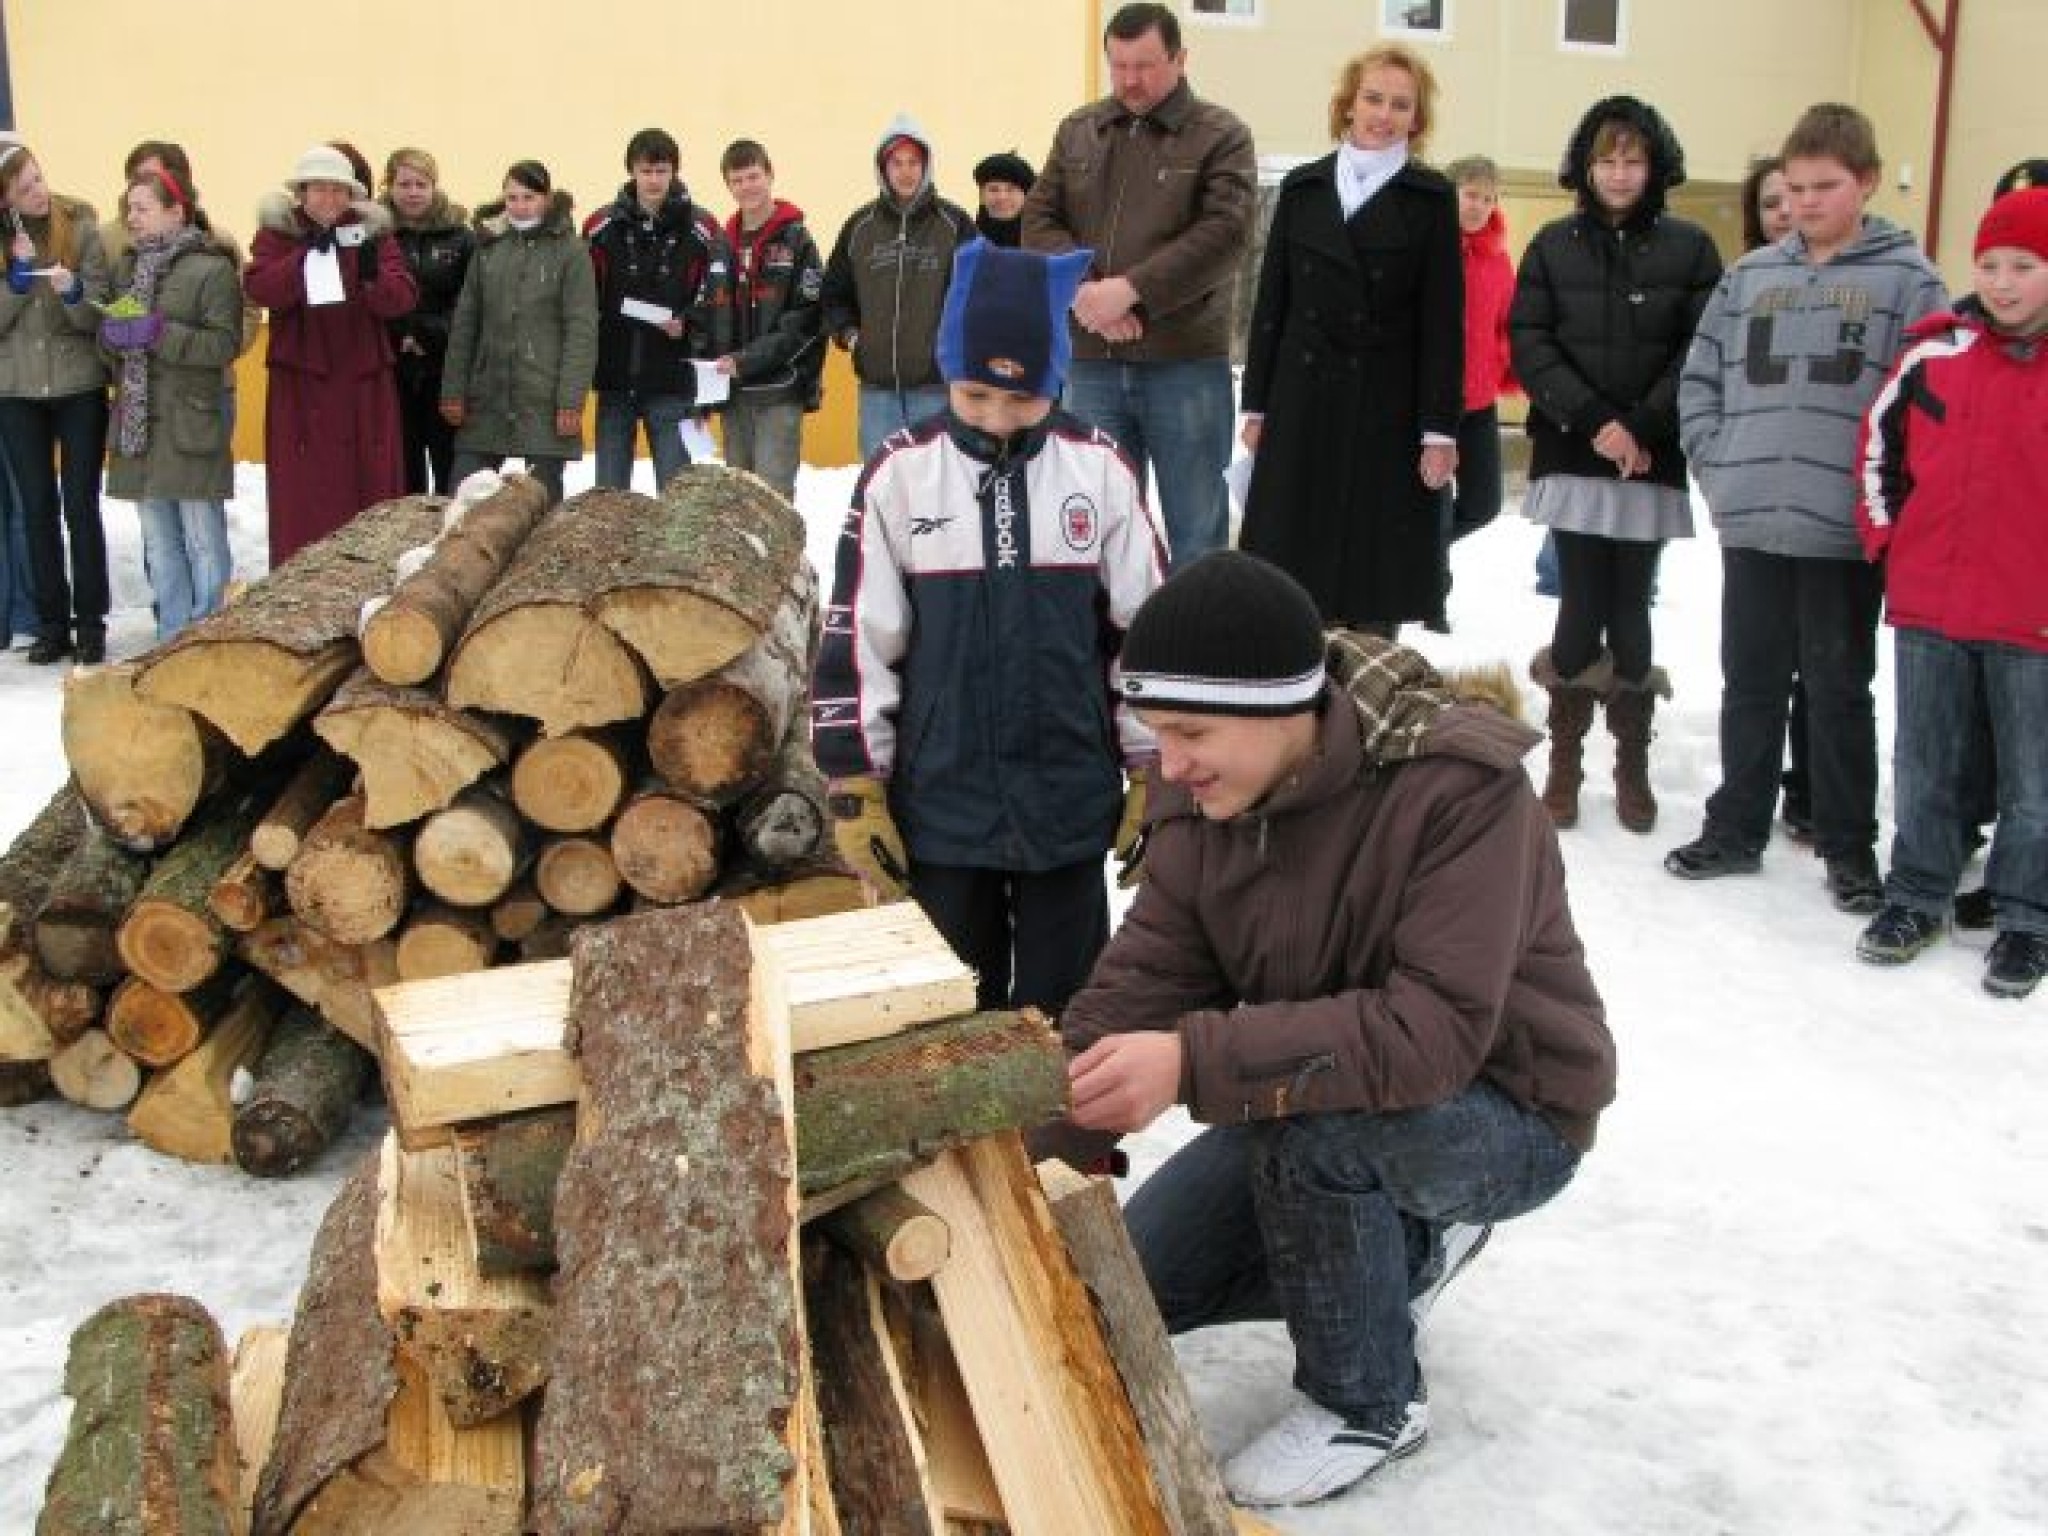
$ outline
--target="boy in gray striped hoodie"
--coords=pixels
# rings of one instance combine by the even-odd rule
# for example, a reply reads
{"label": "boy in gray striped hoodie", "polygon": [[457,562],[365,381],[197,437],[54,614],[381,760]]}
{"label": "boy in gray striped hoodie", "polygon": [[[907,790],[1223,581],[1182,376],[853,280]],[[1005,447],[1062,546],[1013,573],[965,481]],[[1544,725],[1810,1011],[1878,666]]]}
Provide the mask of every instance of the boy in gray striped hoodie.
{"label": "boy in gray striped hoodie", "polygon": [[1942,281],[1908,232],[1864,211],[1882,167],[1870,121],[1853,107],[1823,103],[1802,114],[1781,151],[1795,219],[1794,233],[1745,257],[1725,274],[1701,318],[1680,385],[1681,439],[1722,541],[1722,783],[1708,799],[1702,834],[1666,856],[1666,869],[1687,879],[1758,871],[1777,796],[1791,681],[1796,673],[1808,692],[1815,849],[1827,863],[1827,888],[1840,910],[1875,912],[1883,893],[1875,857],[1877,756],[1872,692],[1883,585],[1882,570],[1865,563],[1856,532],[1854,467],[1860,421],[1902,350],[1907,327],[1948,303]]}

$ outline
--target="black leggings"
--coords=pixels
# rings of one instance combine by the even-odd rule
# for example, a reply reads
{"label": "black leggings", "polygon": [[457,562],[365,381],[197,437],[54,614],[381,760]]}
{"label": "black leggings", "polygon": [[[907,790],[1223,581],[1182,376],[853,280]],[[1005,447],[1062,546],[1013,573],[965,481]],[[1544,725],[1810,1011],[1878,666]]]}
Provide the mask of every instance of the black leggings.
{"label": "black leggings", "polygon": [[1640,684],[1652,668],[1651,600],[1662,543],[1625,541],[1559,530],[1555,536],[1559,564],[1560,599],[1552,643],[1552,661],[1560,678],[1574,677],[1596,661],[1604,643],[1611,652],[1617,679]]}

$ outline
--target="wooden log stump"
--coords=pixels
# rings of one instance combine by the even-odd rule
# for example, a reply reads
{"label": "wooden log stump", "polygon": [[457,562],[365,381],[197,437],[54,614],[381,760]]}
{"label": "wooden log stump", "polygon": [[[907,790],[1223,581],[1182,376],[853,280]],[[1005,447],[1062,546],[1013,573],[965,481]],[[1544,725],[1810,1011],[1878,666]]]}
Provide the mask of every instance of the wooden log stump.
{"label": "wooden log stump", "polygon": [[719,872],[719,825],[715,810],[694,798],[659,786],[642,787],[619,813],[609,835],[609,849],[619,876],[641,897],[658,904],[671,905],[696,899],[710,889]]}
{"label": "wooden log stump", "polygon": [[260,865],[252,852],[243,852],[215,883],[208,897],[209,909],[224,928],[233,933],[249,933],[265,921],[280,914],[285,906],[282,882],[277,873]]}
{"label": "wooden log stump", "polygon": [[214,727],[182,706],[142,696],[135,689],[140,669],[134,662],[74,670],[65,680],[61,731],[65,757],[81,795],[99,826],[121,847],[137,854],[160,852],[172,845],[195,810],[223,781],[230,754],[227,741]]}
{"label": "wooden log stump", "polygon": [[146,1294],[121,1298],[102,1307],[73,1333],[65,1370],[65,1391],[74,1399],[68,1438],[51,1473],[37,1527],[38,1536],[108,1536],[109,1532],[156,1536],[227,1536],[242,1529],[235,1441],[230,1411],[228,1349],[217,1324],[197,1302],[175,1295]]}
{"label": "wooden log stump", "polygon": [[418,908],[401,929],[396,942],[396,961],[399,980],[411,981],[484,970],[491,965],[499,943],[488,913],[451,907],[440,903],[426,903]]}
{"label": "wooden log stump", "polygon": [[293,912],[305,923],[336,942],[362,945],[391,933],[404,913],[409,893],[410,873],[405,847],[394,837],[366,826],[364,797],[356,793],[336,802],[310,830],[286,875],[286,893]]}
{"label": "wooden log stump", "polygon": [[816,857],[827,844],[826,831],[830,824],[824,779],[816,767],[805,720],[799,717],[787,732],[775,759],[762,780],[734,809],[734,841],[744,862],[759,870],[772,871],[799,865]]}
{"label": "wooden log stump", "polygon": [[550,505],[546,490],[529,476],[507,476],[499,492],[465,509],[459,525],[440,536],[427,563],[397,586],[391,597],[363,627],[360,640],[364,662],[381,681],[398,686],[424,683],[440,669],[485,592],[505,574],[519,549]]}
{"label": "wooden log stump", "polygon": [[376,1035],[372,990],[396,981],[395,945],[388,939],[361,946],[339,943],[291,916],[267,920],[237,941],[237,951],[252,968],[265,974],[300,1001],[316,1009],[328,1023],[368,1050],[374,1047]]}
{"label": "wooden log stump", "polygon": [[126,972],[118,949],[117,934],[122,919],[141,892],[149,874],[149,864],[96,826],[88,828],[69,858],[57,872],[40,910],[34,914],[34,949],[45,971],[53,978],[107,987]]}
{"label": "wooden log stump", "polygon": [[313,730],[323,741],[358,767],[365,800],[365,824],[375,830],[405,825],[450,805],[460,792],[511,759],[514,733],[499,719],[453,708],[428,689],[390,686],[361,668],[347,680],[314,720]]}
{"label": "wooden log stump", "polygon": [[110,1112],[125,1109],[135,1100],[142,1086],[142,1068],[115,1045],[104,1030],[91,1027],[50,1057],[47,1065],[51,1082],[61,1097],[81,1107]]}
{"label": "wooden log stump", "polygon": [[519,943],[528,938],[549,915],[550,911],[529,878],[522,877],[490,907],[490,924],[497,937],[508,943]]}
{"label": "wooden log stump", "polygon": [[247,974],[232,965],[216,972],[199,986],[184,993],[167,993],[138,976],[128,977],[110,994],[103,1027],[115,1045],[144,1067],[160,1069],[171,1066],[193,1052],[228,1009],[235,991]]}
{"label": "wooden log stump", "polygon": [[514,809],[489,788],[466,791],[450,806],[429,816],[414,840],[413,863],[422,885],[442,901],[456,907],[489,907],[506,894],[528,864],[527,832]]}
{"label": "wooden log stump", "polygon": [[209,906],[213,889],[241,853],[265,801],[261,793],[246,789],[215,801],[159,861],[120,926],[116,940],[125,968],[166,992],[184,992],[201,984],[218,969],[228,949],[228,934]]}
{"label": "wooden log stump", "polygon": [[152,653],[142,665],[136,687],[144,698],[180,705],[213,724],[247,756],[255,756],[312,716],[358,664],[356,633],[362,603],[391,589],[393,561],[405,550],[430,541],[439,530],[442,504],[437,498],[409,497],[372,506],[250,587],[241,600],[192,625]]}
{"label": "wooden log stump", "polygon": [[285,1002],[282,992],[269,982],[254,977],[243,985],[221,1020],[197,1047],[172,1067],[151,1077],[128,1115],[128,1125],[138,1139],[160,1153],[194,1163],[225,1164],[232,1162],[233,1082],[237,1072],[254,1070]]}
{"label": "wooden log stump", "polygon": [[550,838],[539,850],[533,868],[534,885],[550,908],[568,917],[591,917],[611,910],[619,901],[625,885],[607,842],[587,835]]}
{"label": "wooden log stump", "polygon": [[631,755],[617,732],[574,732],[561,736],[536,738],[519,753],[509,778],[513,802],[524,817],[545,830],[562,833],[593,832],[611,819],[631,786]]}
{"label": "wooden log stump", "polygon": [[316,750],[301,765],[272,804],[265,811],[250,834],[249,851],[265,869],[283,873],[298,855],[304,837],[332,804],[346,794],[355,780],[354,765],[326,750]]}
{"label": "wooden log stump", "polygon": [[249,1097],[235,1110],[231,1138],[235,1161],[244,1171],[259,1177],[285,1177],[313,1163],[347,1127],[360,1090],[373,1065],[366,1051],[303,1007],[289,1010],[276,1027],[259,1062]]}
{"label": "wooden log stump", "polygon": [[943,1220],[896,1185],[888,1185],[821,1218],[822,1230],[850,1254],[901,1285],[928,1281],[945,1263],[950,1251],[950,1234]]}

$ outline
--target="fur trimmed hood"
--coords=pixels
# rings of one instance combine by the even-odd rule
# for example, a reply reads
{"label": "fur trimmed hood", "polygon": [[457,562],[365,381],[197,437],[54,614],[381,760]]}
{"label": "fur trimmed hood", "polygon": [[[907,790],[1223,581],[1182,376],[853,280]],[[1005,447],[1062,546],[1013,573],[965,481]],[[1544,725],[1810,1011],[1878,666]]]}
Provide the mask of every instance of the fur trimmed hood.
{"label": "fur trimmed hood", "polygon": [[1588,184],[1594,143],[1601,125],[1610,121],[1622,121],[1637,133],[1647,147],[1651,171],[1641,204],[1628,216],[1630,224],[1663,213],[1669,191],[1687,181],[1683,148],[1667,122],[1655,108],[1633,96],[1615,95],[1596,102],[1585,113],[1571,136],[1557,175],[1558,185],[1574,192],[1580,211],[1598,215],[1599,209]]}
{"label": "fur trimmed hood", "polygon": [[[576,231],[573,216],[574,202],[573,195],[565,189],[556,188],[550,195],[548,205],[540,227],[543,232],[574,237]],[[492,242],[514,232],[504,210],[504,200],[499,199],[479,206],[471,220],[480,244]]]}
{"label": "fur trimmed hood", "polygon": [[[281,188],[263,197],[258,208],[258,227],[292,238],[302,238],[312,231],[313,224],[302,215],[289,189]],[[350,214],[341,222],[361,224],[372,238],[390,233],[394,226],[393,214],[384,204],[367,198],[350,202]]]}

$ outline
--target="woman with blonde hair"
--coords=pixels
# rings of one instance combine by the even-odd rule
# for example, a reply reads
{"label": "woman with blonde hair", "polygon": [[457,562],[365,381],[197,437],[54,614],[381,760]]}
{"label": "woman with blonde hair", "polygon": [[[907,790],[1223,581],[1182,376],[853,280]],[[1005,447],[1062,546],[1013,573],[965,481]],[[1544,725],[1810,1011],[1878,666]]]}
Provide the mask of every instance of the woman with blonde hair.
{"label": "woman with blonde hair", "polygon": [[103,660],[109,579],[99,497],[107,428],[106,368],[96,345],[100,308],[109,296],[108,276],[94,212],[87,204],[52,191],[32,151],[18,143],[0,147],[0,191],[11,232],[6,283],[0,290],[0,442],[21,495],[37,605],[37,637],[27,653],[30,662],[46,666],[74,653],[87,664]]}
{"label": "woman with blonde hair", "polygon": [[451,321],[476,244],[466,208],[451,202],[441,187],[436,159],[422,148],[402,147],[387,156],[381,202],[393,215],[395,237],[420,293],[417,307],[387,323],[394,348],[404,443],[405,480],[408,491],[451,494],[454,430],[440,414],[440,391]]}
{"label": "woman with blonde hair", "polygon": [[1240,546],[1281,566],[1311,591],[1325,622],[1393,636],[1406,619],[1441,621],[1443,595],[1439,553],[1439,498],[1455,473],[1463,394],[1463,274],[1456,194],[1448,179],[1419,162],[1435,113],[1437,82],[1422,55],[1404,44],[1386,41],[1347,62],[1328,106],[1334,152],[1288,173],[1279,190],[1258,285],[1243,383],[1244,441],[1255,457]]}

